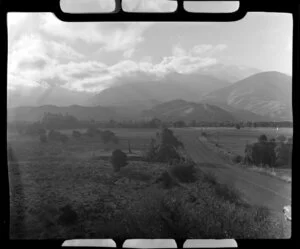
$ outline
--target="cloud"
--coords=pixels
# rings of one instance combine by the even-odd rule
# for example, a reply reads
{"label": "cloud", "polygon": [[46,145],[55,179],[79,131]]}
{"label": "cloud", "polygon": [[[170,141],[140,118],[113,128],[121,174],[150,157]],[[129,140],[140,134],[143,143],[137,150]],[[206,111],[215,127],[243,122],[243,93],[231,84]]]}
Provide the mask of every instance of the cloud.
{"label": "cloud", "polygon": [[144,39],[142,34],[155,23],[151,22],[110,23],[71,23],[63,22],[58,19],[52,14],[44,14],[42,18],[43,18],[43,22],[41,26],[42,31],[54,36],[59,37],[68,41],[71,42],[78,40],[82,41],[86,43],[91,43],[99,45],[99,48],[108,51],[122,51],[129,50],[135,48],[137,44],[141,43]]}
{"label": "cloud", "polygon": [[194,46],[190,51],[190,53],[195,54],[201,55],[202,54],[211,54],[211,55],[224,50],[227,49],[227,45],[225,44],[219,44],[214,46],[210,44],[201,44]]}
{"label": "cloud", "polygon": [[172,52],[173,56],[180,57],[180,56],[184,56],[186,55],[186,51],[183,49],[181,45],[174,45],[172,48]]}
{"label": "cloud", "polygon": [[201,54],[206,52],[212,49],[213,46],[209,44],[200,44],[202,45],[197,45],[192,48],[192,53],[197,54]]}
{"label": "cloud", "polygon": [[135,50],[136,49],[132,48],[128,50],[123,53],[123,56],[126,58],[131,58],[133,54],[135,51]]}

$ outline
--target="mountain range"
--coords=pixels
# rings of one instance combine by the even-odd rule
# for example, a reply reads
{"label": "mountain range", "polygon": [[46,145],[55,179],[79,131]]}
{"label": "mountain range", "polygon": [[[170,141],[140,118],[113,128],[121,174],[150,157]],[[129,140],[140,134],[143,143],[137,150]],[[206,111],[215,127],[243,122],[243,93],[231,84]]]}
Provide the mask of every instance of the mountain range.
{"label": "mountain range", "polygon": [[[188,121],[194,120],[203,121],[217,121],[250,120],[254,121],[285,120],[292,120],[292,77],[285,74],[271,71],[269,72],[260,72],[245,78],[234,83],[211,76],[198,73],[188,74],[171,73],[162,78],[136,77],[144,80],[131,80],[125,77],[112,86],[96,94],[72,92],[57,87],[44,94],[45,98],[39,97],[39,106],[30,103],[26,106],[8,108],[8,120],[38,120],[44,112],[61,113],[67,113],[80,119],[89,120],[106,120],[113,119],[117,120],[156,117],[163,119],[181,120]],[[71,105],[63,98],[67,94],[78,100],[77,105]],[[11,104],[18,95],[8,94]],[[52,97],[46,99],[47,95]]]}

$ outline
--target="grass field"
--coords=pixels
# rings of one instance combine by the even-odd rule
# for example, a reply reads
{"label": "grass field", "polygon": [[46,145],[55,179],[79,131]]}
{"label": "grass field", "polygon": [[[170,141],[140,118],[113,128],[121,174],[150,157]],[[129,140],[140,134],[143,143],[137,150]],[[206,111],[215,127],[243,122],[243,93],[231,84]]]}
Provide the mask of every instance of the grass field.
{"label": "grass field", "polygon": [[[207,140],[206,138],[205,141],[210,142],[211,148],[215,147],[214,149],[218,151],[223,155],[226,154],[229,158],[234,155],[244,156],[244,152],[245,146],[248,142],[250,144],[257,141],[258,136],[264,134],[269,138],[274,138],[278,135],[283,135],[287,137],[293,136],[293,128],[281,128],[277,130],[273,128],[244,128],[240,129],[232,128],[206,128],[202,130],[208,134]],[[274,176],[289,182],[291,181],[291,168],[278,168],[266,169],[261,167],[251,166],[246,169],[264,173]],[[218,147],[214,146],[218,143]]]}
{"label": "grass field", "polygon": [[[109,153],[117,147],[127,151],[129,138],[131,144],[131,148],[137,152],[142,152],[149,142],[151,137],[155,137],[156,130],[111,129],[121,140],[119,145],[103,145],[99,138],[72,138],[65,144],[50,142],[42,144],[35,138],[13,134],[8,134],[8,141],[13,153],[12,159],[9,163],[9,171],[11,202],[11,239],[95,238],[127,237],[160,238],[180,237],[193,238],[279,238],[283,236],[280,221],[273,219],[270,211],[261,207],[254,207],[242,202],[237,191],[229,186],[222,185],[216,182],[213,177],[198,171],[196,183],[182,184],[172,189],[164,189],[154,181],[171,166],[160,163],[149,163],[141,161],[132,161],[118,173],[113,172],[110,161],[100,160],[96,156]],[[65,206],[70,204],[71,210],[66,211]],[[63,132],[70,135],[71,131],[67,130]]]}
{"label": "grass field", "polygon": [[281,128],[277,130],[273,128],[243,128],[239,129],[233,128],[205,128],[202,130],[206,132],[210,135],[209,138],[210,141],[216,143],[234,153],[243,156],[245,147],[246,144],[256,142],[259,135],[264,134],[269,138],[274,138],[278,135],[283,135],[289,137],[293,135],[293,128]]}

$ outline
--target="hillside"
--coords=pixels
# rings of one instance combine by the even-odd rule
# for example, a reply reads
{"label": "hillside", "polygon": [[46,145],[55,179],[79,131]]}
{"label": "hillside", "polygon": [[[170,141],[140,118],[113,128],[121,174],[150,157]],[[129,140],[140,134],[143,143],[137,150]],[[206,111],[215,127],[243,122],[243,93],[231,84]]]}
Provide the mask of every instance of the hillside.
{"label": "hillside", "polygon": [[122,82],[104,90],[90,99],[89,104],[93,105],[110,106],[126,106],[130,107],[134,106],[140,110],[148,109],[160,103],[176,99],[180,99],[188,101],[197,101],[204,95],[217,89],[222,88],[231,84],[226,81],[219,80],[213,77],[195,74],[191,75],[173,73],[162,79],[150,79],[148,78],[143,80],[131,82],[123,78]]}
{"label": "hillside", "polygon": [[45,112],[49,112],[55,114],[61,113],[62,114],[68,114],[73,116],[80,120],[89,120],[93,119],[97,121],[103,121],[118,118],[118,115],[114,108],[104,107],[96,106],[98,107],[87,107],[76,105],[61,107],[50,105],[43,105],[45,106],[33,107],[24,107],[8,108],[8,121],[29,121],[31,122],[40,120]]}
{"label": "hillside", "polygon": [[234,121],[235,119],[232,114],[216,106],[205,104],[189,102],[182,100],[175,100],[161,104],[160,104],[149,110],[144,111],[142,115],[146,118],[157,118],[166,121],[175,121],[182,120],[186,122],[194,120],[198,122],[201,121],[213,122],[224,121]]}
{"label": "hillside", "polygon": [[202,101],[207,103],[220,105],[225,104],[235,108],[250,111],[256,114],[269,117],[274,120],[292,120],[292,77],[278,72],[262,72],[264,73],[259,73],[237,82],[231,85],[212,92],[202,98]]}

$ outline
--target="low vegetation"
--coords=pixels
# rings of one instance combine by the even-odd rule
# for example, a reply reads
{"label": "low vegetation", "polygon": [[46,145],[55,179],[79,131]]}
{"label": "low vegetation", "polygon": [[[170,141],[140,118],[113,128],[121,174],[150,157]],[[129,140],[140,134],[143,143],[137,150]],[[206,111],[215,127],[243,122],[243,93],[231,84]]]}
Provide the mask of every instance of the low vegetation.
{"label": "low vegetation", "polygon": [[[104,147],[101,136],[83,137],[64,144],[55,141],[60,141],[62,135],[69,136],[61,132],[52,129],[47,136],[48,142],[41,146],[39,140],[33,137],[29,139],[25,136],[18,137],[10,143],[8,155],[11,160],[9,171],[12,186],[11,197],[12,207],[12,238],[40,239],[69,238],[107,238],[112,237],[116,238],[141,237],[146,238],[161,237],[204,238],[282,238],[280,227],[274,225],[272,213],[266,209],[249,205],[242,200],[239,192],[232,186],[220,184],[216,178],[199,170],[193,162],[185,157],[182,143],[174,135],[172,131],[163,127],[151,144],[153,149],[147,162],[143,161],[131,161],[123,151],[128,148],[127,139],[119,139],[123,148],[111,151],[111,162],[99,159],[95,160],[91,154],[95,147]],[[150,137],[135,139],[130,138],[132,149],[139,148],[148,141]],[[22,182],[18,179],[22,173]],[[69,135],[74,137],[71,129]],[[113,173],[111,168],[118,173]]]}
{"label": "low vegetation", "polygon": [[150,147],[148,151],[146,153],[145,158],[147,161],[156,162],[165,162],[170,163],[174,161],[175,160],[180,160],[183,158],[182,157],[179,150],[183,148],[183,146],[182,142],[178,140],[178,138],[174,136],[173,131],[167,128],[163,128],[157,135],[156,141],[155,139],[151,139]]}

